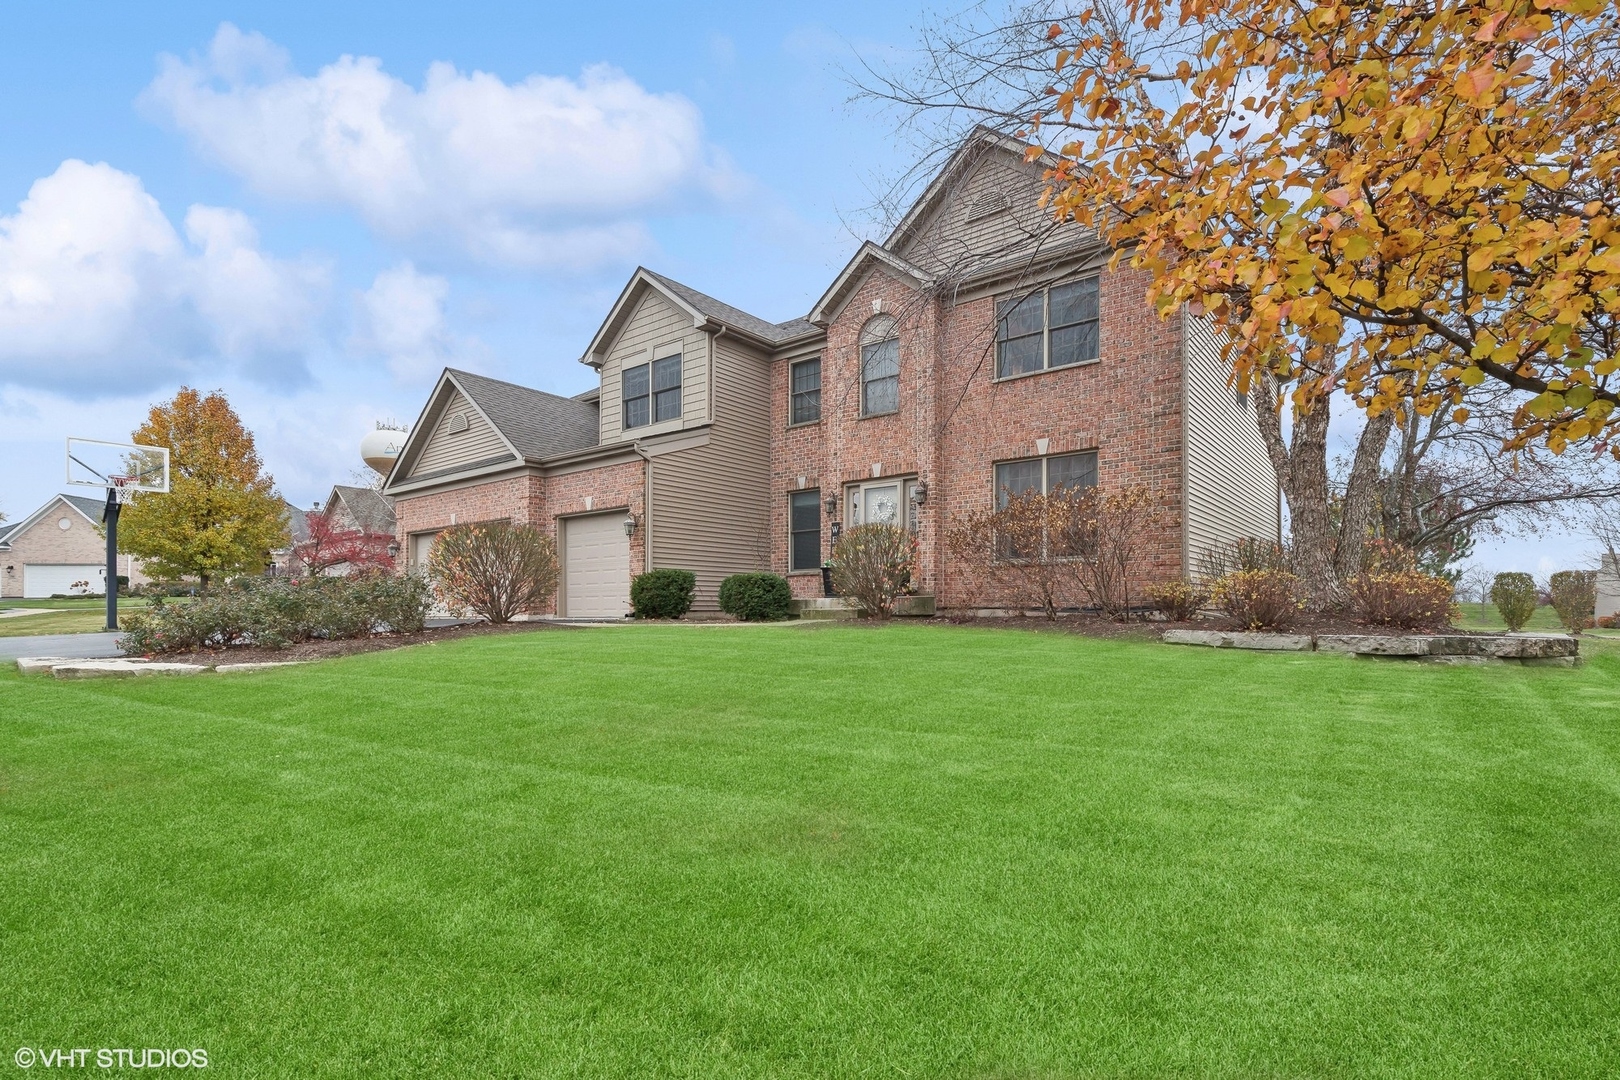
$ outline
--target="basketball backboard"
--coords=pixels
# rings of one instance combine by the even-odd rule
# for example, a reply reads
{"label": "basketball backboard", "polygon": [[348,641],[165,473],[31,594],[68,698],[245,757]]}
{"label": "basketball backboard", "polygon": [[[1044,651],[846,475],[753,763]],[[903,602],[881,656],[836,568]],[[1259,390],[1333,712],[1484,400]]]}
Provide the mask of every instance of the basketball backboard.
{"label": "basketball backboard", "polygon": [[66,482],[71,485],[115,490],[120,502],[135,492],[169,492],[169,452],[168,448],[69,437],[67,441]]}

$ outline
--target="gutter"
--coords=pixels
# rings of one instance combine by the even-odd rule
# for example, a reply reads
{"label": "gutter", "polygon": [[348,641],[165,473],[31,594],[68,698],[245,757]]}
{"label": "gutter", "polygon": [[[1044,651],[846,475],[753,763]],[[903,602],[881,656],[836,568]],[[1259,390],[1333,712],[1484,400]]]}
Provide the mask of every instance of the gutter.
{"label": "gutter", "polygon": [[631,449],[644,460],[644,511],[642,517],[643,543],[644,547],[643,573],[652,570],[652,551],[653,463],[652,456],[643,447],[638,438],[632,442]]}

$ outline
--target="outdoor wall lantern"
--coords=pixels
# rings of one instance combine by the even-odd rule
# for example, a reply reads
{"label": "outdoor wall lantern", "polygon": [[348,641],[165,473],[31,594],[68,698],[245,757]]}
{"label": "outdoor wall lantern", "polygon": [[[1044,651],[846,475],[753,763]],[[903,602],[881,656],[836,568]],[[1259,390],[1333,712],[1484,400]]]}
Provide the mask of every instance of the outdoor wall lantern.
{"label": "outdoor wall lantern", "polygon": [[387,553],[390,558],[397,558],[400,552],[400,546],[397,541],[389,542],[387,549]]}
{"label": "outdoor wall lantern", "polygon": [[7,565],[5,569],[8,575],[14,573],[14,565]]}
{"label": "outdoor wall lantern", "polygon": [[629,513],[624,522],[624,529],[626,537],[631,537],[635,533],[638,523],[637,519],[633,513]]}
{"label": "outdoor wall lantern", "polygon": [[835,496],[829,496],[825,501],[825,508],[828,515],[830,516],[836,513],[838,506],[838,498]]}
{"label": "outdoor wall lantern", "polygon": [[925,503],[928,492],[927,482],[919,480],[913,490],[912,497],[913,501],[919,505]]}

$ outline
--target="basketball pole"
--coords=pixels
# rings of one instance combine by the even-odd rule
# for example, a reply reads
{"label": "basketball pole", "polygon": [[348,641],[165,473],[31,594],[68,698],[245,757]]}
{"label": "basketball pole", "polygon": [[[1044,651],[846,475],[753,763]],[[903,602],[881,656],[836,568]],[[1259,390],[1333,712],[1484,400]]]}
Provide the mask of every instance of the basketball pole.
{"label": "basketball pole", "polygon": [[116,487],[108,486],[107,491],[107,501],[104,511],[104,520],[106,535],[106,631],[115,632],[119,629],[117,604],[118,598],[117,565],[117,527],[121,507]]}

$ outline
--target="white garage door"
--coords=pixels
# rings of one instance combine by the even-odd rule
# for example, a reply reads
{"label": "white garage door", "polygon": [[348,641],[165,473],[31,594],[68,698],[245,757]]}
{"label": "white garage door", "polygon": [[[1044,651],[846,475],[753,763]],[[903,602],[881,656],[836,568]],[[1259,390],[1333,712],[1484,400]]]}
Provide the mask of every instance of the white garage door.
{"label": "white garage door", "polygon": [[565,580],[563,614],[568,617],[622,617],[629,609],[629,540],[624,531],[625,513],[619,512],[563,519],[565,541],[564,560]]}
{"label": "white garage door", "polygon": [[[24,564],[24,598],[47,598],[55,594],[68,594],[101,592],[104,586],[105,566],[96,564]],[[75,583],[88,582],[74,589]]]}

